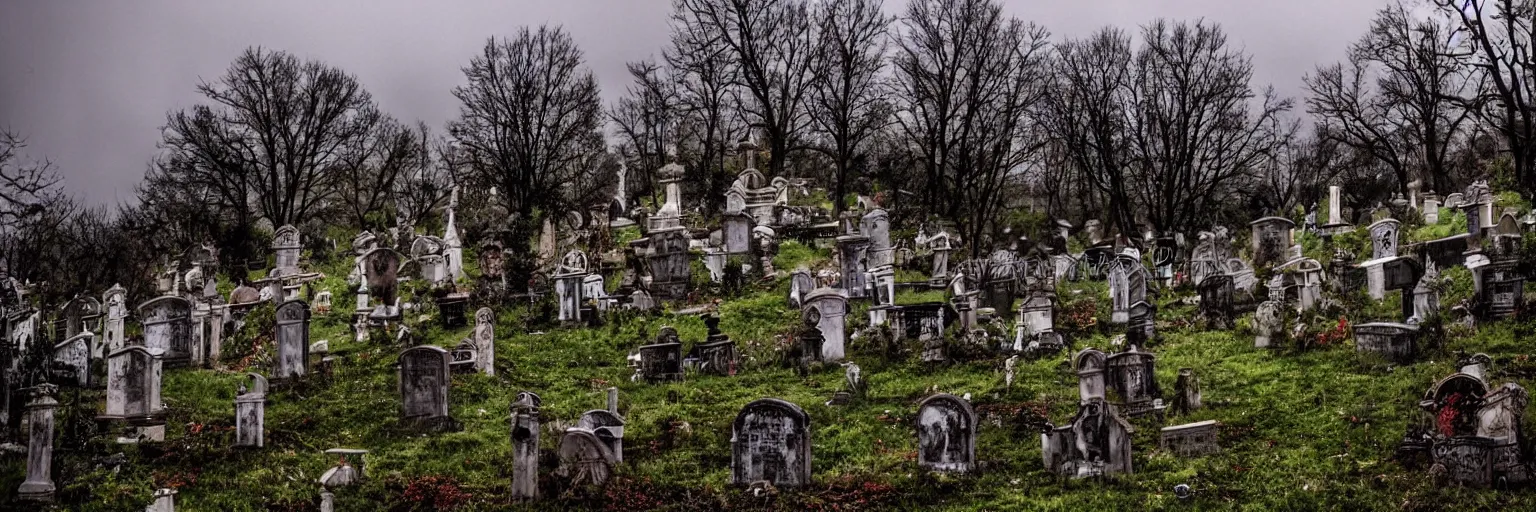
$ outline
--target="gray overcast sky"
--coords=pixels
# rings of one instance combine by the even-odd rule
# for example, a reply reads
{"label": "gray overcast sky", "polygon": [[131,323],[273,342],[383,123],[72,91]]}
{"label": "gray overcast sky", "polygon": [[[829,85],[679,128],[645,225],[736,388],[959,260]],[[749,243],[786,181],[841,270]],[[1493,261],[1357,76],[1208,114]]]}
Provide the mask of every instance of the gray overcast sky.
{"label": "gray overcast sky", "polygon": [[[183,0],[0,0],[0,125],[27,136],[32,157],[52,159],[64,177],[67,189],[93,205],[133,201],[133,190],[153,153],[167,112],[199,102],[194,88],[200,79],[218,77],[245,46],[259,45],[321,60],[356,74],[387,112],[405,121],[422,120],[437,128],[458,111],[449,89],[463,81],[460,69],[490,36],[507,36],[520,25],[563,24],[582,46],[609,102],[625,87],[624,62],[658,55],[666,40],[670,0],[331,0],[203,1]],[[1107,24],[1131,28],[1156,18],[1206,19],[1223,25],[1234,43],[1253,54],[1257,85],[1272,83],[1283,95],[1299,95],[1302,76],[1319,63],[1340,60],[1348,43],[1356,39],[1384,0],[1003,0],[1010,14],[1045,25],[1056,38],[1081,36]],[[905,0],[885,0],[888,11],[901,10]]]}

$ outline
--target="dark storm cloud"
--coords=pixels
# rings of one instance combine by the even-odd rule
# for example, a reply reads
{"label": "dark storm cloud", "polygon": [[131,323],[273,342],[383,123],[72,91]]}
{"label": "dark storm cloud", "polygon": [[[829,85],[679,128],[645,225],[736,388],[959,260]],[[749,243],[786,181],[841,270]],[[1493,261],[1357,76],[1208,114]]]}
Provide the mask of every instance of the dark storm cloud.
{"label": "dark storm cloud", "polygon": [[[387,112],[405,121],[422,120],[437,128],[458,111],[450,89],[462,81],[461,69],[489,36],[511,35],[520,25],[563,24],[584,49],[609,101],[621,93],[626,81],[624,62],[658,55],[667,38],[668,0],[632,0],[276,1],[252,2],[143,0],[0,0],[0,124],[28,136],[32,156],[52,158],[64,176],[67,188],[95,205],[129,201],[157,142],[166,111],[196,104],[195,84],[221,75],[234,57],[247,46],[259,45],[330,63],[357,75]],[[1318,63],[1339,59],[1381,3],[1375,0],[1334,1],[1326,0],[1110,0],[1032,1],[1007,1],[1009,13],[1047,26],[1056,38],[1081,36],[1108,24],[1131,28],[1156,18],[1205,19],[1225,26],[1235,43],[1253,53],[1258,83],[1273,83],[1283,94],[1298,95],[1301,76]],[[889,11],[899,11],[905,1],[886,0]]]}

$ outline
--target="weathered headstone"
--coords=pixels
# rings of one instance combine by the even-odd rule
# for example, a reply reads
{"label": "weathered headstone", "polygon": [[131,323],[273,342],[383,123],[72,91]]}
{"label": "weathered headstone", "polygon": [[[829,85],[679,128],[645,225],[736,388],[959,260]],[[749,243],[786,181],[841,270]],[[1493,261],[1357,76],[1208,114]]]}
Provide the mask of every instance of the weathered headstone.
{"label": "weathered headstone", "polygon": [[1294,223],[1288,219],[1280,217],[1267,217],[1250,223],[1252,230],[1252,260],[1255,267],[1265,268],[1284,261],[1286,252],[1294,243],[1293,235]]}
{"label": "weathered headstone", "polygon": [[163,355],[163,361],[166,366],[172,367],[185,366],[190,360],[192,354],[191,339],[191,306],[189,301],[181,297],[169,296],[162,296],[144,303],[138,308],[143,327],[143,335],[146,348],[160,350]]}
{"label": "weathered headstone", "polygon": [[600,409],[584,412],[578,421],[577,427],[591,431],[608,449],[613,456],[613,461],[620,464],[623,460],[623,441],[625,421],[614,411]]}
{"label": "weathered headstone", "polygon": [[1217,453],[1219,452],[1218,435],[1219,424],[1213,420],[1192,423],[1165,427],[1161,429],[1160,446],[1163,450],[1170,452],[1180,457],[1194,457]]}
{"label": "weathered headstone", "polygon": [[1101,398],[1084,399],[1070,424],[1058,427],[1047,425],[1049,429],[1042,435],[1042,451],[1045,468],[1050,472],[1073,478],[1094,477],[1117,473],[1129,473],[1133,472],[1131,438],[1134,428],[1116,412],[1113,406]]}
{"label": "weathered headstone", "polygon": [[436,346],[416,346],[402,352],[399,357],[399,388],[402,402],[401,419],[403,423],[428,430],[443,430],[454,425],[449,413],[450,357],[448,351]]}
{"label": "weathered headstone", "polygon": [[538,499],[538,468],[541,400],[538,395],[527,391],[519,392],[512,406],[511,437],[514,448],[512,493],[514,499],[524,501]]}
{"label": "weathered headstone", "polygon": [[107,399],[104,414],[99,418],[107,420],[117,420],[150,425],[163,416],[163,407],[160,394],[163,364],[160,350],[136,346],[130,346],[115,351],[108,355]]}
{"label": "weathered headstone", "polygon": [[42,384],[31,388],[30,393],[33,399],[27,404],[29,429],[26,468],[26,480],[19,486],[17,497],[25,501],[46,502],[53,501],[55,485],[52,479],[53,440],[55,427],[54,422],[54,410],[60,405],[54,398],[58,389],[50,384]]}
{"label": "weathered headstone", "polygon": [[1175,385],[1175,395],[1172,406],[1175,414],[1187,414],[1202,407],[1202,397],[1198,379],[1191,368],[1180,368]]}
{"label": "weathered headstone", "polygon": [[260,375],[255,373],[246,374],[250,381],[249,388],[242,383],[235,399],[235,442],[233,446],[247,448],[260,448],[264,446],[264,427],[266,395],[268,391],[268,381]]}
{"label": "weathered headstone", "polygon": [[1253,324],[1256,336],[1255,341],[1255,348],[1268,348],[1277,347],[1274,338],[1283,334],[1283,304],[1272,300],[1261,303],[1255,313]]}
{"label": "weathered headstone", "polygon": [[1232,277],[1225,275],[1214,275],[1207,277],[1198,284],[1200,299],[1199,311],[1203,320],[1210,329],[1231,330],[1234,326],[1234,287]]}
{"label": "weathered headstone", "polygon": [[671,327],[663,327],[663,336],[658,338],[657,343],[646,345],[638,348],[637,351],[640,361],[638,376],[648,383],[674,382],[683,380],[682,353],[682,344],[675,340],[675,330],[671,340],[667,340],[665,332]]}
{"label": "weathered headstone", "polygon": [[812,466],[810,418],[798,405],[779,399],[765,398],[749,403],[741,409],[732,425],[732,484],[747,485],[764,480],[776,487],[802,487],[810,484]]}
{"label": "weathered headstone", "polygon": [[963,473],[969,472],[974,468],[977,421],[975,412],[967,400],[948,394],[936,394],[925,399],[919,404],[916,418],[918,438],[918,463],[921,468],[933,471]]}
{"label": "weathered headstone", "polygon": [[1147,274],[1136,251],[1128,249],[1126,253],[1120,255],[1115,258],[1110,269],[1108,277],[1112,308],[1111,323],[1124,324],[1130,322],[1130,308],[1133,304],[1146,300],[1146,286]]}
{"label": "weathered headstone", "polygon": [[146,512],[175,512],[175,501],[174,496],[179,492],[170,488],[162,488],[153,493],[151,505],[146,508]]}
{"label": "weathered headstone", "polygon": [[304,301],[286,301],[276,309],[276,330],[275,341],[276,351],[274,364],[273,379],[279,382],[287,382],[293,379],[303,378],[308,372],[308,366],[310,339],[310,309]]}
{"label": "weathered headstone", "polygon": [[788,306],[793,309],[798,309],[802,307],[805,297],[817,288],[814,277],[807,269],[798,269],[791,273],[790,286],[788,301]]}
{"label": "weathered headstone", "polygon": [[1353,334],[1356,341],[1357,352],[1364,354],[1373,354],[1393,363],[1404,364],[1411,363],[1417,354],[1416,347],[1419,330],[1417,326],[1399,323],[1379,322],[1358,324],[1353,327]]}
{"label": "weathered headstone", "polygon": [[581,315],[581,310],[584,300],[582,293],[583,289],[582,283],[588,272],[587,259],[585,254],[579,251],[570,251],[564,257],[552,277],[555,287],[559,307],[558,320],[567,323],[578,323],[582,320]]}
{"label": "weathered headstone", "polygon": [[582,428],[568,428],[559,442],[559,450],[560,466],[557,474],[568,480],[569,485],[576,487],[589,485],[596,486],[603,486],[611,476],[617,463],[616,457],[612,452],[591,430]]}
{"label": "weathered headstone", "polygon": [[864,214],[860,221],[860,234],[868,238],[870,243],[867,254],[867,260],[870,267],[874,268],[894,264],[894,248],[891,241],[889,215],[884,209],[876,208]]}
{"label": "weathered headstone", "polygon": [[392,249],[384,248],[376,248],[364,255],[362,261],[365,275],[368,300],[379,303],[368,316],[372,320],[389,320],[398,319],[400,315],[397,296],[399,282],[398,273],[401,263],[401,255]]}
{"label": "weathered headstone", "polygon": [[1025,350],[1028,346],[1033,352],[1036,346],[1041,340],[1041,334],[1054,332],[1054,316],[1055,298],[1053,293],[1036,293],[1023,302],[1019,308],[1015,337],[1011,349],[1015,351]]}
{"label": "weathered headstone", "polygon": [[699,368],[702,373],[724,376],[732,376],[736,374],[737,358],[735,343],[719,329],[718,325],[720,320],[718,315],[708,315],[703,319],[709,331],[706,340],[693,348],[694,356],[699,360]]}
{"label": "weathered headstone", "polygon": [[841,274],[841,288],[848,298],[864,298],[868,295],[867,274],[870,267],[866,258],[866,254],[870,244],[869,238],[861,235],[843,235],[836,238],[838,249]]}
{"label": "weathered headstone", "polygon": [[650,289],[653,294],[664,300],[676,300],[686,298],[691,277],[688,249],[689,245],[689,236],[686,229],[680,227],[663,231],[653,231],[649,237],[649,249],[647,260],[651,277]]}
{"label": "weathered headstone", "polygon": [[475,324],[473,338],[477,357],[475,365],[477,370],[487,375],[495,376],[494,361],[494,344],[495,312],[489,308],[481,308],[475,312]]}
{"label": "weathered headstone", "polygon": [[276,230],[271,247],[275,257],[276,276],[280,277],[299,274],[299,262],[302,246],[298,229],[291,225],[283,225]]}
{"label": "weathered headstone", "polygon": [[826,362],[839,362],[845,357],[845,318],[847,311],[847,297],[839,290],[828,288],[820,288],[808,294],[804,301],[806,307],[816,308],[820,314],[818,327],[823,336],[820,359]]}
{"label": "weathered headstone", "polygon": [[126,300],[126,290],[119,285],[115,285],[104,294],[105,314],[105,319],[102,349],[98,351],[93,351],[93,357],[104,357],[107,353],[122,348],[125,342],[124,331],[128,310]]}
{"label": "weathered headstone", "polygon": [[91,349],[94,337],[91,332],[85,331],[77,334],[53,346],[52,357],[52,365],[49,370],[52,383],[59,385],[82,388],[92,386],[91,371]]}
{"label": "weathered headstone", "polygon": [[1160,413],[1161,391],[1156,378],[1155,368],[1156,356],[1150,353],[1141,351],[1138,346],[1132,345],[1129,350],[1108,356],[1106,362],[1108,370],[1108,388],[1114,392],[1120,406],[1124,408],[1128,416],[1134,417],[1150,413]]}

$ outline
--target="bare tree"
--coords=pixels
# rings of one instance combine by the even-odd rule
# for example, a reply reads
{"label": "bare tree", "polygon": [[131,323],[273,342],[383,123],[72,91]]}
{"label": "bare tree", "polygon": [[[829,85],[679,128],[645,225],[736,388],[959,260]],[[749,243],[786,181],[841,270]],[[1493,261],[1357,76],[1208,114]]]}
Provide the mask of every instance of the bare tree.
{"label": "bare tree", "polygon": [[351,74],[317,61],[302,62],[291,54],[252,48],[242,53],[220,80],[200,84],[196,89],[212,103],[171,113],[163,130],[162,155],[157,161],[160,172],[184,190],[194,191],[237,213],[239,225],[248,225],[257,215],[276,225],[299,222],[323,207],[336,189],[334,183],[339,171],[358,159],[353,153],[369,146],[364,142],[382,118],[371,97]]}
{"label": "bare tree", "polygon": [[885,98],[885,90],[878,82],[886,64],[887,34],[890,19],[883,14],[880,0],[830,0],[817,11],[818,30],[816,79],[811,96],[809,114],[823,140],[815,146],[834,162],[833,195],[834,215],[843,211],[849,173],[856,159],[863,154],[866,140],[889,121],[890,107]]}
{"label": "bare tree", "polygon": [[621,152],[634,154],[625,160],[636,170],[629,175],[640,177],[630,192],[648,195],[656,202],[655,191],[651,185],[654,171],[665,165],[668,152],[674,149],[678,134],[675,128],[680,112],[680,101],[675,80],[669,69],[653,61],[647,60],[625,64],[632,81],[626,92],[609,110],[608,115],[621,139]]}
{"label": "bare tree", "polygon": [[11,131],[0,130],[0,231],[10,230],[26,219],[39,214],[63,199],[58,186],[60,179],[51,163],[46,160],[31,160],[26,158],[24,151],[27,146],[24,138]]}
{"label": "bare tree", "polygon": [[1467,52],[1464,59],[1479,72],[1479,77],[1490,85],[1474,105],[1479,115],[1499,132],[1510,154],[1514,179],[1525,192],[1536,190],[1536,130],[1536,36],[1536,3],[1531,0],[1434,0],[1436,7],[1456,25],[1454,34]]}
{"label": "bare tree", "polygon": [[1349,49],[1349,63],[1322,67],[1305,81],[1313,94],[1307,101],[1309,111],[1330,129],[1323,132],[1356,149],[1371,154],[1395,173],[1398,192],[1406,194],[1406,186],[1416,172],[1434,188],[1443,191],[1455,187],[1448,168],[1453,146],[1461,140],[1469,119],[1479,107],[1472,106],[1478,97],[1471,70],[1452,39],[1453,29],[1434,19],[1414,19],[1406,6],[1398,3],[1380,10],[1367,33]]}
{"label": "bare tree", "polygon": [[988,0],[914,0],[908,5],[895,62],[895,96],[900,106],[895,117],[928,176],[923,198],[930,211],[941,212],[960,223],[973,250],[980,247],[985,230],[1003,204],[1003,192],[1010,179],[1018,176],[1023,166],[1042,146],[1038,131],[1031,129],[1028,116],[1046,94],[1048,33],[1041,27],[1003,16],[999,5]]}
{"label": "bare tree", "polygon": [[601,129],[602,109],[594,76],[584,63],[584,55],[567,32],[558,27],[542,26],[536,29],[522,28],[513,39],[491,39],[464,70],[468,84],[454,88],[453,94],[462,102],[459,119],[451,122],[449,132],[461,151],[469,171],[485,183],[495,186],[509,213],[516,217],[509,242],[510,249],[527,252],[527,244],[543,217],[570,206],[561,190],[579,176],[577,166],[591,149],[590,138]]}
{"label": "bare tree", "polygon": [[678,122],[674,132],[681,148],[679,157],[690,164],[686,166],[694,182],[701,184],[700,191],[708,211],[715,211],[723,206],[723,195],[731,180],[726,172],[727,145],[738,127],[733,120],[732,94],[737,67],[731,48],[713,34],[712,28],[691,17],[673,16],[671,42],[664,55],[677,84]]}
{"label": "bare tree", "polygon": [[815,79],[814,75],[816,35],[807,0],[784,0],[769,2],[757,0],[674,0],[674,26],[694,26],[708,41],[717,42],[729,51],[735,62],[732,91],[738,107],[761,125],[766,133],[770,152],[769,175],[780,175],[785,168],[788,153],[799,149],[800,138],[807,124],[805,103]]}
{"label": "bare tree", "polygon": [[347,152],[353,159],[338,169],[337,192],[340,204],[351,218],[353,227],[360,229],[379,229],[388,225],[386,213],[397,183],[401,178],[432,164],[428,148],[429,131],[425,124],[419,122],[414,130],[386,117],[369,136],[354,141],[357,147],[349,148]]}
{"label": "bare tree", "polygon": [[1131,37],[1117,28],[1107,27],[1083,40],[1068,40],[1057,45],[1057,56],[1053,68],[1054,81],[1041,111],[1040,120],[1055,140],[1054,151],[1071,169],[1057,180],[1066,183],[1090,183],[1103,200],[1087,196],[1082,197],[1084,212],[1097,211],[1106,213],[1111,224],[1125,231],[1133,228],[1135,219],[1128,168],[1132,156],[1129,128],[1132,121],[1129,117],[1134,101]]}
{"label": "bare tree", "polygon": [[411,150],[408,159],[401,162],[400,173],[390,192],[391,202],[395,212],[397,225],[420,226],[440,209],[448,205],[455,186],[465,183],[468,164],[463,152],[441,137],[434,135],[426,125],[420,123],[414,132],[409,133]]}
{"label": "bare tree", "polygon": [[1265,89],[1258,105],[1250,104],[1256,95],[1251,88],[1252,68],[1250,56],[1229,47],[1225,33],[1216,24],[1156,21],[1142,28],[1143,45],[1136,59],[1135,101],[1130,132],[1134,156],[1131,166],[1140,206],[1152,227],[1167,233],[1195,227],[1205,214],[1221,205],[1241,177],[1254,171],[1296,132],[1296,123],[1281,119],[1292,103],[1275,95],[1272,89]]}
{"label": "bare tree", "polygon": [[1252,68],[1249,56],[1230,48],[1220,27],[1203,23],[1171,23],[1159,20],[1141,28],[1141,47],[1133,52],[1130,35],[1109,27],[1084,40],[1065,42],[1059,46],[1054,85],[1041,117],[1065,157],[1102,197],[1095,201],[1107,206],[1109,221],[1122,233],[1138,233],[1137,225],[1143,222],[1164,234],[1194,228],[1240,197],[1240,186],[1272,161],[1274,154],[1294,133],[1297,125],[1281,118],[1291,105],[1266,88],[1258,105],[1252,103],[1257,96],[1250,86]]}

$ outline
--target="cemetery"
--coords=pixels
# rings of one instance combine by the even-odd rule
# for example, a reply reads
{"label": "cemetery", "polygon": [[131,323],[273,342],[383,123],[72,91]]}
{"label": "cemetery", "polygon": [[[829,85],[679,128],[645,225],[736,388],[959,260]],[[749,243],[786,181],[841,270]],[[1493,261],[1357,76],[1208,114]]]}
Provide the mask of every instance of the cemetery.
{"label": "cemetery", "polygon": [[[464,113],[439,140],[422,127],[335,145],[343,152],[404,139],[417,148],[300,165],[336,172],[425,161],[378,185],[329,176],[312,206],[259,189],[218,200],[204,183],[150,196],[109,226],[55,219],[72,236],[117,230],[117,257],[75,258],[70,238],[31,239],[49,206],[12,213],[0,188],[0,510],[164,511],[799,510],[1536,510],[1536,427],[1525,416],[1536,377],[1536,298],[1524,291],[1536,269],[1536,151],[1513,163],[1495,141],[1469,141],[1455,171],[1435,167],[1271,176],[1274,152],[1298,151],[1273,110],[1249,120],[1247,73],[1212,129],[1244,157],[1215,165],[1126,158],[1136,172],[1104,179],[1103,155],[1083,155],[1081,100],[1042,81],[1035,105],[970,104],[1016,118],[940,148],[900,148],[947,136],[905,105],[933,99],[897,96],[889,118],[933,131],[914,140],[854,141],[861,154],[805,153],[797,122],[744,106],[719,128],[665,118],[676,105],[628,97],[608,113],[631,141],[606,141],[597,110],[575,105],[557,117],[583,138],[547,155],[481,155],[520,142],[477,138],[518,123],[496,118],[508,98],[487,101],[486,62],[510,52],[494,40],[465,70]],[[229,154],[168,139],[144,187],[160,187],[187,168],[227,170]],[[903,38],[925,28],[913,18],[994,7],[988,0],[914,0],[900,22]],[[707,0],[676,0],[674,45],[705,32]],[[583,62],[564,32],[523,30],[514,48],[572,52],[566,62]],[[668,53],[676,82],[697,88],[711,65]],[[954,70],[958,76],[1040,64],[999,46],[985,70]],[[167,139],[222,120],[171,116]],[[238,82],[267,55],[251,49],[225,80]],[[931,64],[900,48],[898,81]],[[1069,81],[1075,57],[1035,71]],[[1048,155],[1011,153],[1036,134]],[[1027,46],[1020,27],[984,34]],[[1225,41],[1219,30],[1180,22],[1177,27]],[[392,123],[359,106],[357,123]],[[580,97],[590,75],[555,96]],[[763,16],[796,14],[742,1]],[[1150,176],[1168,166],[1202,176]],[[919,164],[953,148],[955,162]],[[1038,134],[1011,133],[1025,116]],[[1089,50],[1064,40],[1058,56]],[[1138,74],[1159,56],[1142,49]]]}
{"label": "cemetery", "polygon": [[[854,499],[873,507],[958,507],[950,493],[997,505],[1196,503],[1217,506],[1239,499],[1281,508],[1327,506],[1367,496],[1415,501],[1470,493],[1509,504],[1529,499],[1530,453],[1523,420],[1535,364],[1526,357],[1520,249],[1496,245],[1522,232],[1472,231],[1465,216],[1443,212],[1433,225],[1413,210],[1359,228],[1307,231],[1278,216],[1254,224],[1250,243],[1217,225],[1193,246],[1164,248],[1166,271],[1126,238],[1103,243],[1105,257],[1080,254],[1094,232],[1052,230],[1053,241],[988,251],[978,260],[963,249],[915,251],[897,259],[891,246],[922,246],[890,230],[878,208],[863,221],[807,238],[776,241],[771,274],[745,260],[744,279],[719,283],[705,264],[711,250],[676,245],[695,265],[607,265],[649,256],[644,229],[633,223],[611,229],[641,242],[607,245],[580,238],[521,296],[450,283],[488,282],[480,263],[501,265],[500,242],[466,244],[461,280],[408,267],[439,264],[437,250],[395,251],[385,236],[328,259],[272,251],[283,276],[308,276],[297,290],[242,297],[267,269],[218,273],[211,294],[184,275],[130,311],[121,285],[56,309],[30,301],[24,284],[6,281],[6,336],[20,357],[5,367],[5,466],[11,504],[168,503],[194,509],[259,499],[268,509],[396,503],[423,491],[456,508],[579,506],[691,509],[776,507]],[[1434,241],[1453,231],[1474,234],[1466,251],[1489,263],[1436,263]],[[443,286],[465,288],[469,309],[443,306]],[[654,226],[662,233],[683,233],[695,218]],[[317,295],[358,294],[359,298],[318,307]],[[1068,256],[1079,267],[1064,273],[1057,256]],[[812,220],[829,210],[811,203]],[[668,291],[651,288],[659,272]]]}

